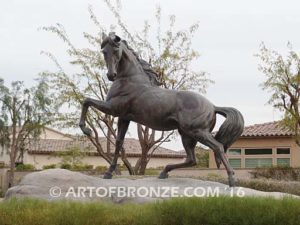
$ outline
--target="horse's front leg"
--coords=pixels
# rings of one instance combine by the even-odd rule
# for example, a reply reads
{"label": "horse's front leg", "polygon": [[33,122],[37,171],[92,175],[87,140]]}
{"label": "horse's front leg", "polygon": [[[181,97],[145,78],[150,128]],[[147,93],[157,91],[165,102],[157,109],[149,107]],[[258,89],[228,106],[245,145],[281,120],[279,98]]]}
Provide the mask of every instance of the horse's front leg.
{"label": "horse's front leg", "polygon": [[127,132],[130,121],[126,120],[122,118],[119,118],[118,123],[118,132],[116,141],[114,157],[110,166],[108,170],[104,175],[104,179],[111,179],[113,171],[116,169],[118,157],[119,157],[120,150],[122,149],[125,136],[126,132]]}
{"label": "horse's front leg", "polygon": [[112,115],[113,114],[111,104],[108,102],[97,100],[89,98],[86,98],[83,103],[82,107],[82,111],[79,125],[84,134],[90,136],[92,131],[91,130],[91,129],[86,127],[86,115],[90,106],[97,108],[100,111],[106,114]]}

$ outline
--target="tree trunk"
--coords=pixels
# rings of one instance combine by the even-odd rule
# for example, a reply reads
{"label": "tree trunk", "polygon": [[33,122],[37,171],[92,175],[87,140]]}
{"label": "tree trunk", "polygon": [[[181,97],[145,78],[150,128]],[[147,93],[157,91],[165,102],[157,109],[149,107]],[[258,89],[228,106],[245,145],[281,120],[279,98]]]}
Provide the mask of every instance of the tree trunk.
{"label": "tree trunk", "polygon": [[141,164],[141,158],[139,158],[136,163],[134,169],[135,174],[138,174],[139,173],[139,169]]}
{"label": "tree trunk", "polygon": [[148,161],[147,157],[149,150],[150,149],[146,148],[148,146],[143,146],[146,147],[142,149],[141,156],[137,161],[134,168],[134,173],[138,175],[144,175],[145,173],[146,168],[149,160]]}
{"label": "tree trunk", "polygon": [[15,162],[12,161],[10,164],[10,171],[8,179],[8,186],[9,188],[13,186],[14,184],[14,174],[15,166]]}
{"label": "tree trunk", "polygon": [[136,174],[133,168],[132,167],[131,163],[128,161],[126,154],[124,149],[122,147],[121,154],[121,158],[130,175],[132,175]]}
{"label": "tree trunk", "polygon": [[12,118],[11,116],[12,122],[12,141],[10,155],[10,172],[9,177],[8,186],[11,187],[14,185],[14,178],[15,162],[17,153],[17,149],[16,145],[17,145],[16,141],[17,137],[17,122],[16,103],[16,98],[13,98],[12,111]]}
{"label": "tree trunk", "polygon": [[15,162],[15,146],[11,146],[10,159],[10,171],[8,179],[8,186],[9,188],[13,186],[14,184],[14,178]]}
{"label": "tree trunk", "polygon": [[[139,171],[138,170],[138,175],[145,175],[145,171],[148,163],[147,156],[147,154],[149,150],[145,151],[143,151],[141,157]],[[144,152],[147,152],[145,155]]]}

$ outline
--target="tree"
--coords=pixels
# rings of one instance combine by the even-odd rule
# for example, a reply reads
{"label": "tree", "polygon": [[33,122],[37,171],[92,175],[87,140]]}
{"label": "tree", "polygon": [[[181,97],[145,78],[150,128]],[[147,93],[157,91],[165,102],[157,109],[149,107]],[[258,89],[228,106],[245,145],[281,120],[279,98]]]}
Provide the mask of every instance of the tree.
{"label": "tree", "polygon": [[266,76],[266,80],[262,84],[263,89],[271,91],[271,96],[269,100],[269,104],[272,104],[274,108],[279,110],[284,113],[282,123],[283,126],[287,128],[295,134],[295,139],[296,143],[300,146],[300,116],[299,107],[300,85],[300,60],[299,56],[292,48],[290,43],[287,44],[288,49],[288,53],[285,58],[276,51],[268,49],[262,42],[260,49],[260,53],[256,55],[261,59],[261,64],[259,64],[259,70]]}
{"label": "tree", "polygon": [[64,151],[59,152],[54,156],[62,158],[61,159],[61,165],[70,165],[71,168],[75,168],[73,167],[77,165],[83,165],[82,160],[86,155],[87,157],[87,153],[86,151],[82,151],[80,148],[75,146],[76,147],[73,147],[69,148]]}
{"label": "tree", "polygon": [[23,82],[19,81],[12,82],[10,87],[5,86],[4,81],[0,78],[0,105],[1,109],[0,116],[0,139],[2,147],[5,147],[8,151],[10,159],[10,165],[9,186],[13,186],[14,172],[16,162],[23,162],[23,158],[24,152],[31,141],[37,140],[44,126],[50,124],[54,109],[51,105],[51,96],[48,95],[48,86],[45,80],[39,80],[37,85],[29,89],[25,87]]}
{"label": "tree", "polygon": [[[120,7],[113,5],[111,1],[105,0],[106,4],[117,20],[117,28],[121,30],[123,39],[127,40],[131,47],[136,50],[137,56],[151,63],[160,81],[165,88],[186,90],[189,89],[195,89],[204,92],[207,86],[210,81],[204,72],[195,72],[190,69],[191,62],[200,55],[191,47],[191,40],[195,31],[197,30],[199,24],[194,24],[187,30],[182,30],[174,31],[175,21],[175,16],[171,16],[169,29],[163,34],[161,32],[161,11],[159,7],[156,12],[157,28],[157,48],[154,47],[149,40],[149,35],[150,25],[146,20],[142,31],[135,34],[129,31],[122,19],[120,13]],[[105,74],[107,69],[101,51],[102,33],[108,31],[100,24],[91,7],[89,9],[92,22],[97,26],[98,30],[97,34],[95,35],[84,32],[84,36],[90,44],[90,48],[79,49],[73,45],[67,35],[63,27],[59,23],[55,26],[45,27],[43,29],[57,34],[69,47],[68,52],[72,59],[71,64],[80,66],[81,72],[71,76],[66,74],[53,55],[49,53],[45,53],[55,62],[59,70],[57,73],[45,72],[42,75],[49,78],[52,84],[60,93],[57,97],[58,105],[68,104],[68,106],[73,106],[74,110],[62,116],[60,121],[60,125],[77,127],[81,106],[84,96],[89,96],[96,99],[105,100],[110,83],[108,82]],[[92,109],[87,118],[87,122],[93,131],[93,136],[88,137],[96,147],[100,155],[109,163],[111,163],[110,146],[115,144],[114,139],[116,136],[115,118],[105,115],[100,112]],[[158,132],[143,126],[137,125],[138,135],[142,151],[141,157],[133,168],[127,159],[123,148],[121,157],[125,165],[129,170],[131,174],[144,174],[146,166],[156,149],[163,143],[169,140],[174,132]],[[101,134],[107,137],[107,143],[106,150],[97,142]]]}

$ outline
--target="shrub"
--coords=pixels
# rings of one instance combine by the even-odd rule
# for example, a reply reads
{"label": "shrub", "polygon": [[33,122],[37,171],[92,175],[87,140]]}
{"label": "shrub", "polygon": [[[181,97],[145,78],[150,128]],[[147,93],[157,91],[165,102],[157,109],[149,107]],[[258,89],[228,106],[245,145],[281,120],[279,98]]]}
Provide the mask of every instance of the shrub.
{"label": "shrub", "polygon": [[61,169],[66,169],[70,170],[72,168],[71,164],[67,163],[62,163],[60,166]]}
{"label": "shrub", "polygon": [[83,164],[74,164],[72,167],[72,169],[77,170],[92,170],[93,169],[93,165]]}
{"label": "shrub", "polygon": [[268,192],[282,192],[300,196],[300,182],[284,181],[273,180],[267,179],[252,179],[248,180],[244,179],[238,179],[237,182],[237,186],[240,186]]}
{"label": "shrub", "polygon": [[100,166],[96,166],[95,169],[97,171],[102,172],[106,172],[108,168],[106,167],[108,166],[104,166],[98,165]]}
{"label": "shrub", "polygon": [[50,165],[45,165],[43,166],[43,170],[49,169],[53,169],[56,168],[56,164],[48,164]]}
{"label": "shrub", "polygon": [[153,176],[154,174],[155,176],[158,175],[160,172],[160,170],[156,169],[149,168],[145,170],[145,175]]}
{"label": "shrub", "polygon": [[[257,190],[268,192],[282,192],[300,196],[300,182],[294,181],[281,181],[269,179],[236,179],[236,186],[244,187],[247,188],[251,188]],[[220,176],[207,176],[203,177],[198,177],[199,179],[213,181],[228,184],[228,179],[224,177]]]}
{"label": "shrub", "polygon": [[197,146],[195,151],[196,155],[197,165],[196,163],[195,167],[200,168],[208,168],[209,166],[209,151],[207,150],[205,150]]}
{"label": "shrub", "polygon": [[86,170],[91,170],[95,167],[92,165],[86,164],[85,167]]}
{"label": "shrub", "polygon": [[35,167],[31,164],[19,164],[16,166],[16,170],[18,171],[22,171],[35,170]]}
{"label": "shrub", "polygon": [[276,167],[262,168],[258,168],[254,169],[251,173],[252,174],[254,178],[269,178],[279,180],[298,181],[300,181],[300,168],[295,168],[284,166],[274,166]]}

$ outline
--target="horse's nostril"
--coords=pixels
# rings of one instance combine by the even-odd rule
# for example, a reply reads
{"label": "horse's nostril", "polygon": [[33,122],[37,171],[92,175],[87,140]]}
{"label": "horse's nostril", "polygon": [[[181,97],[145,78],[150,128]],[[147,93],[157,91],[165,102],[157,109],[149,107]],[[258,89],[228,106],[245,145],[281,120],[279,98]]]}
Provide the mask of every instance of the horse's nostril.
{"label": "horse's nostril", "polygon": [[115,77],[116,77],[116,73],[107,73],[107,76],[110,81],[114,81]]}

